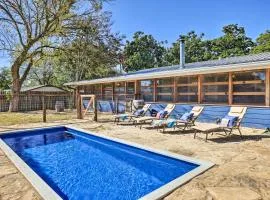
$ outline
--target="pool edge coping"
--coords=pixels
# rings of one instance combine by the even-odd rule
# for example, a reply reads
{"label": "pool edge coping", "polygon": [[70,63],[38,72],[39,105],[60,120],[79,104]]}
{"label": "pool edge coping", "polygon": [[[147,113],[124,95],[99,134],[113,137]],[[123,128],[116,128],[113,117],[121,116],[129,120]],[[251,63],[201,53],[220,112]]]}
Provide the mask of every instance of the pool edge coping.
{"label": "pool edge coping", "polygon": [[214,166],[215,164],[211,162],[198,159],[178,154],[164,150],[157,149],[153,148],[133,142],[132,142],[125,140],[102,135],[94,134],[93,132],[89,131],[69,125],[68,125],[64,127],[79,131],[105,139],[131,146],[148,151],[161,155],[174,158],[180,160],[199,165],[200,166],[166,184],[151,192],[140,198],[140,200],[151,200],[160,199],[166,196],[175,190],[195,177],[203,173]]}
{"label": "pool edge coping", "polygon": [[61,127],[68,128],[85,133],[108,140],[110,140],[122,144],[127,145],[155,153],[161,155],[188,162],[199,165],[200,166],[164,185],[140,198],[140,200],[147,200],[160,199],[166,196],[175,190],[195,177],[203,173],[215,165],[214,163],[174,153],[164,150],[157,149],[153,148],[133,142],[121,139],[115,138],[109,136],[99,135],[90,131],[69,125],[58,125],[54,126],[40,127],[36,128],[22,129],[11,131],[7,131],[1,132],[0,137],[0,147],[16,167],[24,176],[36,190],[44,200],[58,200],[62,199],[48,184],[13,151],[6,143],[2,140],[1,135],[6,134],[11,134],[13,133],[18,134],[21,132],[38,130],[43,129],[47,129]]}
{"label": "pool edge coping", "polygon": [[9,158],[12,163],[17,169],[28,181],[42,198],[46,200],[62,200],[62,199],[46,182],[29,166],[1,139],[3,138],[0,138],[0,147],[8,158]]}

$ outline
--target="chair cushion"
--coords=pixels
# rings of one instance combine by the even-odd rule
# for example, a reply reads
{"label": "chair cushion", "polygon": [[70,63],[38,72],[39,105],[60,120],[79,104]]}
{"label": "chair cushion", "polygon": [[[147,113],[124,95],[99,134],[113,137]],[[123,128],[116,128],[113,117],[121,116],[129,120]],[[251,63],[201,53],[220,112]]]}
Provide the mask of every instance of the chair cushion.
{"label": "chair cushion", "polygon": [[181,117],[180,120],[187,121],[191,120],[194,114],[195,113],[191,113],[187,112],[188,113],[184,113]]}
{"label": "chair cushion", "polygon": [[128,119],[128,115],[126,114],[122,114],[118,115],[119,119],[124,121],[124,120]]}
{"label": "chair cushion", "polygon": [[137,116],[137,117],[142,115],[144,111],[143,109],[139,109],[135,111],[134,115]]}
{"label": "chair cushion", "polygon": [[238,118],[239,117],[235,116],[226,115],[224,118],[229,120],[228,125],[228,127],[232,128],[235,124],[237,122]]}
{"label": "chair cushion", "polygon": [[176,124],[177,120],[175,119],[170,119],[166,120],[166,126],[169,128],[173,128]]}
{"label": "chair cushion", "polygon": [[203,107],[198,106],[194,106],[192,109],[193,112],[200,112],[202,108]]}
{"label": "chair cushion", "polygon": [[242,113],[244,108],[242,107],[231,107],[231,108],[230,112],[233,113],[240,113],[238,114]]}
{"label": "chair cushion", "polygon": [[222,127],[225,127],[223,128],[228,127],[229,121],[230,123],[230,120],[226,118],[222,118],[219,124],[221,128]]}
{"label": "chair cushion", "polygon": [[175,106],[175,104],[169,104],[165,107],[170,110],[174,108]]}
{"label": "chair cushion", "polygon": [[156,116],[158,112],[158,111],[154,109],[150,109],[149,112],[150,112],[150,116]]}
{"label": "chair cushion", "polygon": [[158,112],[156,116],[157,119],[161,119],[165,118],[168,113],[168,111],[164,110],[162,110]]}

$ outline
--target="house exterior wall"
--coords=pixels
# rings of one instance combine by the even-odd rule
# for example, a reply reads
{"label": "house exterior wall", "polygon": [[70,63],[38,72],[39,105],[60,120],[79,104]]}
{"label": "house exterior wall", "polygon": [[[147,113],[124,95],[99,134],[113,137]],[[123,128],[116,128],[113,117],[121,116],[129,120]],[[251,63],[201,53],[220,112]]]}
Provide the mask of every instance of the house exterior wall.
{"label": "house exterior wall", "polygon": [[232,105],[270,106],[270,68],[268,69],[232,72],[213,74],[206,74],[160,78],[143,80],[137,80],[125,82],[116,82],[83,86],[80,87],[84,94],[96,94],[98,99],[107,100],[113,100],[143,99],[147,102],[172,102],[176,103],[205,104]]}

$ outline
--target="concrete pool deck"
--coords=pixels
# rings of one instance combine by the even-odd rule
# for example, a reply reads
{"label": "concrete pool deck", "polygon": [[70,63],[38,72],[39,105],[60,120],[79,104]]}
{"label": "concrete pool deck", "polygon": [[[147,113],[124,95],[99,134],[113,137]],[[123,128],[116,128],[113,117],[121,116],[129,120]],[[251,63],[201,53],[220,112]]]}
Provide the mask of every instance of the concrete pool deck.
{"label": "concrete pool deck", "polygon": [[[155,130],[140,129],[133,126],[126,126],[114,125],[112,121],[112,117],[108,115],[99,116],[100,122],[96,123],[88,120],[76,120],[54,123],[48,123],[46,126],[65,124],[66,125],[72,123],[72,126],[95,132],[98,134],[126,140],[154,148],[163,150],[212,162],[216,164],[214,167],[177,189],[164,199],[228,199],[228,193],[231,199],[243,199],[247,200],[260,199],[270,199],[270,135],[262,134],[263,130],[259,130],[243,128],[244,138],[242,142],[237,135],[229,138],[225,138],[216,134],[209,137],[208,143],[201,139],[193,139],[193,134],[189,132],[183,133],[160,133]],[[41,199],[39,195],[5,155],[0,149],[0,199]],[[33,124],[27,124],[5,127],[0,127],[0,131],[7,131],[17,129],[37,127],[43,127],[44,123],[37,123]],[[203,138],[206,136],[200,134],[198,136]]]}

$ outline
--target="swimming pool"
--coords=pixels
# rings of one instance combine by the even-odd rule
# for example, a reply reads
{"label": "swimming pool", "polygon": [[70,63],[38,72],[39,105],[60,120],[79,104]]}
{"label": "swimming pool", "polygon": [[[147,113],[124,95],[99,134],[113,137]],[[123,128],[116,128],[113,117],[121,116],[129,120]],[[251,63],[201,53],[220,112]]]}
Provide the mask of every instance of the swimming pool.
{"label": "swimming pool", "polygon": [[157,199],[162,197],[192,178],[210,168],[214,164],[166,152],[159,151],[123,141],[107,137],[98,136],[83,130],[71,127],[60,126],[47,128],[8,132],[0,136],[0,146],[19,169],[36,189],[44,199],[140,199]]}

